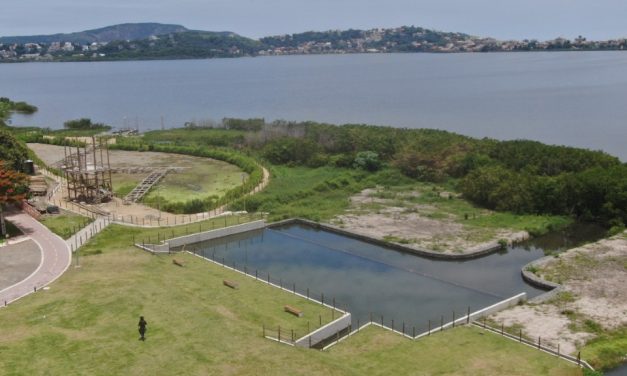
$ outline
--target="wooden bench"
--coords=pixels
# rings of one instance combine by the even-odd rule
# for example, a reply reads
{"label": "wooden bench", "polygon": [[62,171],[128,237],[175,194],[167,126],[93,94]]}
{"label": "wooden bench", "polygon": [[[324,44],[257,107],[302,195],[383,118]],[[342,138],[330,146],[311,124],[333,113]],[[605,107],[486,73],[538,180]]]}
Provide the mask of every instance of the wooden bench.
{"label": "wooden bench", "polygon": [[284,311],[292,314],[298,317],[302,317],[303,313],[303,311],[297,308],[293,307],[289,305],[285,305],[284,307]]}
{"label": "wooden bench", "polygon": [[231,281],[227,280],[223,280],[223,285],[229,287],[233,289],[238,289],[239,285],[238,283]]}
{"label": "wooden bench", "polygon": [[178,267],[183,267],[184,265],[184,263],[175,259],[173,259],[172,262],[174,265],[180,266]]}

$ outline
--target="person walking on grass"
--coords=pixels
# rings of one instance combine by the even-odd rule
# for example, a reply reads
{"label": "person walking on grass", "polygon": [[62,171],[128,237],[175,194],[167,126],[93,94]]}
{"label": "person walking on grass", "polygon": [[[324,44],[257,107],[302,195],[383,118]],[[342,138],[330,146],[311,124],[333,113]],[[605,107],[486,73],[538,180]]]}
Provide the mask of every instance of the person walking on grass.
{"label": "person walking on grass", "polygon": [[142,315],[141,317],[140,315],[140,319],[138,324],[140,336],[140,340],[145,341],[145,336],[147,323]]}

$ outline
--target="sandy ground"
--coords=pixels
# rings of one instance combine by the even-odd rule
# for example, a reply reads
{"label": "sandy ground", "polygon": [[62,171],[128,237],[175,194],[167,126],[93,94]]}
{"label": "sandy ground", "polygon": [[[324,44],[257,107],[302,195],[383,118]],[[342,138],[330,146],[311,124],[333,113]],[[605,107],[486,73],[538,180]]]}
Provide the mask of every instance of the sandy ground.
{"label": "sandy ground", "polygon": [[537,274],[548,280],[561,283],[566,293],[540,304],[528,304],[503,311],[493,316],[494,320],[507,326],[522,325],[524,333],[533,338],[540,336],[555,347],[559,344],[565,352],[573,352],[587,340],[595,336],[584,324],[587,319],[602,326],[606,330],[611,330],[623,325],[627,325],[627,231],[621,235],[570,250],[545,265]]}
{"label": "sandy ground", "polygon": [[[173,168],[184,168],[192,162],[196,162],[206,160],[206,158],[174,154],[155,152],[143,152],[116,150],[110,150],[109,153],[110,164],[113,169],[128,169],[145,167],[152,168],[166,167]],[[36,153],[47,165],[51,165],[59,161],[64,158],[64,147],[60,146],[44,144],[28,144],[28,147]]]}
{"label": "sandy ground", "polygon": [[[138,203],[125,204],[121,199],[116,198],[110,202],[92,206],[87,205],[83,207],[67,202],[64,198],[68,196],[65,186],[53,196],[51,201],[55,204],[72,211],[84,214],[89,210],[94,210],[101,214],[112,214],[115,219],[143,226],[171,225],[194,222],[225,213],[224,207],[208,212],[188,215],[176,215],[158,210]],[[112,168],[121,169],[172,167],[180,167],[190,163],[206,160],[206,158],[155,152],[139,152],[115,150],[110,150],[110,163]],[[64,148],[60,146],[43,144],[27,144],[46,164],[53,164],[64,157]],[[263,181],[250,193],[252,194],[263,190],[269,182],[270,176],[268,170],[263,168]]]}
{"label": "sandy ground", "polygon": [[[470,229],[448,218],[434,219],[426,217],[422,213],[433,211],[435,208],[429,205],[422,205],[416,204],[409,208],[395,206],[395,200],[391,200],[373,197],[377,189],[366,189],[351,198],[351,207],[345,214],[335,218],[332,222],[348,230],[386,240],[437,252],[454,254],[469,253],[484,246],[488,243],[503,238],[517,241],[528,237],[527,232],[518,232],[505,229],[496,230],[488,241],[478,234],[478,230]],[[408,195],[419,195],[419,192],[409,192]],[[378,209],[372,209],[373,204]],[[446,195],[450,193],[442,192]]]}

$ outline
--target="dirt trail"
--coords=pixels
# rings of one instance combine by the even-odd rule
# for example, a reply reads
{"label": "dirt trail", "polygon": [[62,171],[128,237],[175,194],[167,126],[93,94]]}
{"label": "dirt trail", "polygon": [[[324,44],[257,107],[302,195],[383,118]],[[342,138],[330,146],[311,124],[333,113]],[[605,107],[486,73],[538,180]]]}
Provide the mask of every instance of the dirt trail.
{"label": "dirt trail", "polygon": [[[58,181],[62,181],[62,187],[49,199],[52,203],[70,211],[89,216],[107,214],[112,216],[115,221],[148,227],[169,226],[196,222],[227,213],[226,205],[207,212],[185,215],[178,215],[158,210],[140,203],[125,203],[121,198],[115,198],[110,202],[97,205],[78,205],[64,200],[68,196],[67,187],[65,181],[49,173],[45,174]],[[111,152],[111,164],[112,168],[154,167],[171,166],[173,155],[165,153],[148,152],[144,153],[115,150]],[[63,158],[63,148],[56,145],[36,144],[27,145],[46,163],[53,163]],[[268,185],[270,180],[270,172],[262,166],[263,176],[262,180],[248,195],[258,193]],[[174,155],[178,157],[201,158],[197,157]]]}

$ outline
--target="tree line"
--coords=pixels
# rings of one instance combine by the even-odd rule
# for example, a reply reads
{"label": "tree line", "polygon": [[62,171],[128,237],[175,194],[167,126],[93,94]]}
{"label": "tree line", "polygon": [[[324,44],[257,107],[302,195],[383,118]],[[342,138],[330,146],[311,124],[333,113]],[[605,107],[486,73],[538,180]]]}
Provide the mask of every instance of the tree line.
{"label": "tree line", "polygon": [[[278,165],[319,167],[324,166],[347,168],[372,172],[384,168],[398,169],[406,176],[420,181],[442,182],[452,179],[466,198],[484,207],[524,214],[550,214],[574,216],[581,220],[596,221],[609,227],[622,228],[627,221],[627,166],[615,157],[603,152],[571,147],[550,145],[528,140],[500,141],[489,139],[477,139],[445,131],[428,129],[409,129],[353,124],[339,126],[313,122],[294,122],[278,121],[262,124],[258,118],[248,124],[246,119],[228,122],[238,125],[230,130],[222,124],[201,129],[184,129],[150,132],[148,137],[182,145],[190,144],[217,145],[243,150]],[[166,135],[176,133],[176,141],[169,140]]]}

